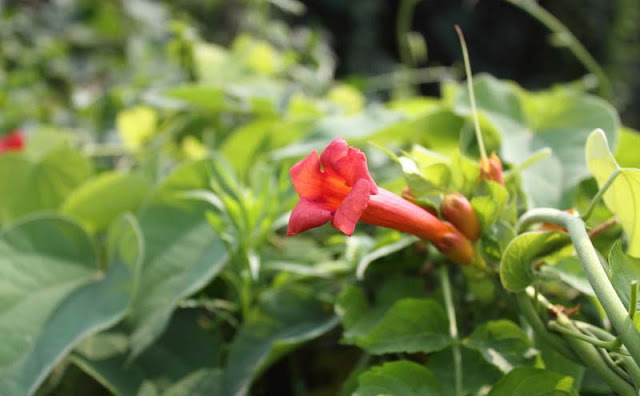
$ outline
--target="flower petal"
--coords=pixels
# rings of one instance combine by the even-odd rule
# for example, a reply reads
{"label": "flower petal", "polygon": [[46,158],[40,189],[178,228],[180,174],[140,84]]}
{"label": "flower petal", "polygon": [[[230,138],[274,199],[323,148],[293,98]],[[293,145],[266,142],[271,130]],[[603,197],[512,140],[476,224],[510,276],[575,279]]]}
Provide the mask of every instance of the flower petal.
{"label": "flower petal", "polygon": [[293,210],[289,220],[287,231],[287,236],[291,236],[322,225],[328,221],[333,217],[333,213],[329,210],[318,204],[307,199],[302,198]]}
{"label": "flower petal", "polygon": [[361,179],[365,179],[369,182],[371,194],[376,194],[378,189],[368,170],[366,155],[358,149],[353,147],[349,147],[344,139],[338,138],[332,141],[325,149],[320,157],[320,161],[326,172],[332,175],[337,175],[344,179],[349,186],[355,186],[356,182]]}
{"label": "flower petal", "polygon": [[320,161],[325,169],[330,168],[335,169],[338,163],[341,159],[347,155],[348,147],[346,141],[342,138],[336,138],[324,149],[320,157]]}
{"label": "flower petal", "polygon": [[339,206],[333,218],[332,225],[347,235],[351,236],[355,229],[356,224],[360,218],[370,199],[370,185],[368,181],[364,179],[360,179],[355,184],[352,189]]}
{"label": "flower petal", "polygon": [[301,198],[306,198],[313,199],[323,194],[324,186],[323,180],[325,175],[321,171],[317,152],[315,150],[305,158],[293,166],[290,170],[290,174],[294,188]]}
{"label": "flower petal", "polygon": [[354,186],[359,180],[364,179],[369,183],[371,194],[377,194],[378,189],[370,174],[368,169],[366,155],[358,149],[353,147],[349,147],[347,153],[338,163],[335,169],[339,175],[343,177],[349,185]]}

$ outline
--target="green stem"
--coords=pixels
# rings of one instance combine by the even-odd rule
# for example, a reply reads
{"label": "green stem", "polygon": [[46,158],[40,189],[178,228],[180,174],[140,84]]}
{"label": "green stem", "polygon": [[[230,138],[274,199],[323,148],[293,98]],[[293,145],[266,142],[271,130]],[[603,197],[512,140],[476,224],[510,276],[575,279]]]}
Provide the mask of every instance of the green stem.
{"label": "green stem", "polygon": [[505,0],[526,12],[548,28],[552,32],[563,39],[566,46],[583,65],[588,71],[597,77],[599,82],[600,94],[607,98],[613,98],[613,91],[609,80],[604,71],[597,62],[564,24],[547,11],[536,2],[531,0]]}
{"label": "green stem", "polygon": [[532,302],[526,292],[519,292],[515,294],[520,314],[522,314],[526,320],[536,333],[556,351],[568,359],[577,362],[581,362],[572,350],[566,346],[565,342],[558,336],[549,332],[538,315]]}
{"label": "green stem", "polygon": [[579,331],[566,316],[563,315],[557,319],[562,322],[554,322],[559,326],[564,327],[566,331],[572,333],[564,338],[570,346],[583,364],[597,373],[617,394],[622,395],[637,396],[636,392],[630,384],[621,375],[628,377],[624,372],[618,374],[617,370],[610,367],[606,359],[611,360],[609,356],[604,358],[596,347],[589,342],[582,340],[575,336]]}
{"label": "green stem", "polygon": [[467,87],[470,101],[476,136],[478,143],[481,158],[484,162],[487,158],[486,150],[480,128],[478,115],[474,92],[470,62],[466,42],[463,34],[459,26],[455,25],[455,29],[458,35],[462,47],[465,70],[467,77]]}
{"label": "green stem", "polygon": [[618,296],[601,264],[597,253],[590,240],[585,228],[584,222],[580,219],[560,210],[547,208],[532,209],[522,216],[520,226],[538,222],[547,222],[561,226],[567,229],[589,281],[597,297],[618,334],[629,351],[636,364],[640,366],[640,334],[629,316],[629,312]]}
{"label": "green stem", "polygon": [[589,336],[580,332],[574,331],[567,328],[554,321],[548,322],[548,328],[555,331],[575,338],[589,343],[597,347],[603,348],[611,350],[616,350],[620,348],[622,344],[621,340],[619,338],[609,341],[604,341],[594,337]]}
{"label": "green stem", "polygon": [[448,270],[448,267],[442,265],[439,270],[440,280],[443,291],[445,305],[449,323],[449,332],[453,342],[452,347],[455,381],[455,396],[463,396],[463,383],[462,360],[458,332],[455,309],[452,294]]}
{"label": "green stem", "polygon": [[633,280],[635,281],[632,281],[630,286],[631,290],[629,304],[629,317],[633,320],[636,312],[638,301],[638,285],[639,285],[637,280]]}
{"label": "green stem", "polygon": [[599,190],[590,203],[589,206],[581,217],[585,221],[590,217],[593,211],[602,198],[603,196],[619,174],[621,170],[618,168],[612,173],[604,184]]}

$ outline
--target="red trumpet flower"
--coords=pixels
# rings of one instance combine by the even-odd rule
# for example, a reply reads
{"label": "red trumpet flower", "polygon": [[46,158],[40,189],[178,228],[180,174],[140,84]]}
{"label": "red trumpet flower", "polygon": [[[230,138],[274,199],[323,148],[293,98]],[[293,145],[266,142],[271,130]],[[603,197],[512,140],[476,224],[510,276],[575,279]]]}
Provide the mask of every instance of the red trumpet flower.
{"label": "red trumpet flower", "polygon": [[21,151],[24,145],[24,139],[23,134],[20,130],[16,130],[4,136],[0,136],[0,153],[11,151]]}
{"label": "red trumpet flower", "polygon": [[301,199],[293,210],[288,224],[287,235],[290,236],[324,224],[330,220],[333,226],[347,235],[352,235],[358,221],[399,230],[430,241],[447,257],[461,264],[472,263],[474,255],[473,248],[467,238],[450,223],[441,221],[427,211],[411,202],[377,186],[369,174],[365,154],[353,147],[348,147],[344,139],[338,138],[331,142],[319,157],[315,151],[291,168],[290,173],[294,187]]}

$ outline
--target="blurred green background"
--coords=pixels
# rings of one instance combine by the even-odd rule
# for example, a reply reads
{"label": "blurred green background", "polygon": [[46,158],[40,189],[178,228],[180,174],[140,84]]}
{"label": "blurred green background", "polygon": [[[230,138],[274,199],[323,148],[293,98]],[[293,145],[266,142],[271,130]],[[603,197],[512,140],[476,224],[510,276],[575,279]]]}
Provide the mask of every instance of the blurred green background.
{"label": "blurred green background", "polygon": [[[460,24],[468,40],[474,73],[488,72],[502,79],[511,79],[530,89],[543,88],[555,83],[579,80],[588,72],[571,52],[562,46],[563,38],[553,34],[538,20],[508,1],[380,0],[245,0],[104,1],[78,0],[6,0],[2,3],[0,23],[0,91],[0,122],[2,133],[37,120],[63,125],[76,125],[83,116],[99,134],[111,128],[115,114],[122,103],[124,86],[138,90],[166,86],[195,78],[187,47],[196,37],[225,46],[229,45],[240,32],[248,32],[278,48],[303,51],[302,58],[295,61],[315,64],[317,71],[315,85],[331,78],[345,79],[359,87],[372,99],[387,99],[394,85],[386,77],[398,70],[402,58],[398,43],[397,25],[403,9],[412,11],[405,16],[407,29],[418,33],[414,38],[415,67],[450,66],[461,76],[461,53],[453,25]],[[613,88],[604,95],[619,109],[624,124],[637,129],[640,125],[640,5],[637,0],[540,1],[538,3],[568,27],[602,67]],[[438,84],[423,83],[418,85],[424,94],[437,95]],[[414,80],[418,83],[434,79],[428,76]],[[583,82],[592,85],[593,79]]]}

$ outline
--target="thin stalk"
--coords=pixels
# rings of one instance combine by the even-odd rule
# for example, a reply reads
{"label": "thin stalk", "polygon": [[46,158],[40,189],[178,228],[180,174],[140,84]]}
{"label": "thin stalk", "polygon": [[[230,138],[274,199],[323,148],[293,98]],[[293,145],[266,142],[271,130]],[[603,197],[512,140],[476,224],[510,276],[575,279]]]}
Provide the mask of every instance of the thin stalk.
{"label": "thin stalk", "polygon": [[614,225],[618,223],[618,219],[616,217],[612,217],[592,229],[588,232],[589,237],[593,239],[595,237],[601,234],[608,229]]}
{"label": "thin stalk", "polygon": [[640,335],[629,315],[629,310],[624,305],[618,296],[601,264],[597,253],[590,240],[585,228],[584,222],[580,219],[560,210],[547,208],[532,209],[521,217],[520,226],[538,222],[547,222],[561,226],[567,229],[591,286],[615,329],[637,365],[640,365]]}
{"label": "thin stalk", "polygon": [[449,323],[449,330],[450,336],[453,340],[452,347],[455,381],[455,396],[463,396],[463,382],[462,361],[460,345],[456,318],[455,307],[453,301],[452,293],[449,276],[448,269],[446,266],[441,266],[439,270],[440,280],[443,291],[445,305]]}
{"label": "thin stalk", "polygon": [[587,70],[598,78],[600,94],[607,98],[613,98],[613,92],[611,84],[604,71],[597,62],[580,42],[565,25],[547,11],[536,2],[531,0],[505,0],[526,12],[548,28],[552,32],[558,36],[563,38],[563,42],[566,46],[583,65]]}
{"label": "thin stalk", "polygon": [[597,347],[606,349],[611,350],[616,350],[620,348],[622,344],[621,340],[619,338],[609,341],[604,341],[594,337],[584,334],[580,332],[571,330],[565,327],[554,321],[548,322],[548,328],[552,330],[563,334],[589,343]]}
{"label": "thin stalk", "polygon": [[475,96],[472,79],[472,75],[468,51],[464,36],[459,26],[455,24],[455,29],[459,37],[463,53],[464,62],[466,75],[467,75],[467,85],[470,101],[476,136],[478,143],[480,153],[483,164],[487,159],[487,155],[486,150],[480,128],[478,114],[475,100]]}
{"label": "thin stalk", "polygon": [[537,313],[533,304],[526,292],[518,292],[515,295],[519,310],[534,331],[539,336],[559,353],[568,359],[578,363],[580,361],[574,352],[569,348],[567,346],[560,337],[549,332]]}
{"label": "thin stalk", "polygon": [[604,184],[599,190],[590,203],[585,213],[581,217],[585,222],[590,217],[593,211],[604,195],[608,189],[612,184],[620,173],[621,170],[618,168],[612,173]]}
{"label": "thin stalk", "polygon": [[639,285],[637,280],[633,280],[635,281],[632,281],[630,286],[631,290],[630,294],[629,313],[629,317],[633,320],[636,312],[638,301],[638,285]]}
{"label": "thin stalk", "polygon": [[637,396],[636,392],[629,382],[631,380],[627,373],[623,371],[618,367],[612,368],[610,364],[616,365],[612,361],[609,355],[603,356],[597,348],[589,342],[582,340],[575,336],[579,331],[569,318],[564,315],[559,315],[558,320],[555,324],[564,328],[572,334],[564,337],[566,341],[580,359],[583,364],[594,371],[619,395],[633,395]]}
{"label": "thin stalk", "polygon": [[413,17],[414,6],[420,1],[418,0],[402,0],[399,7],[398,11],[396,27],[396,37],[399,50],[400,59],[402,64],[409,68],[413,68],[415,65],[415,61],[411,53],[407,36],[410,30]]}

